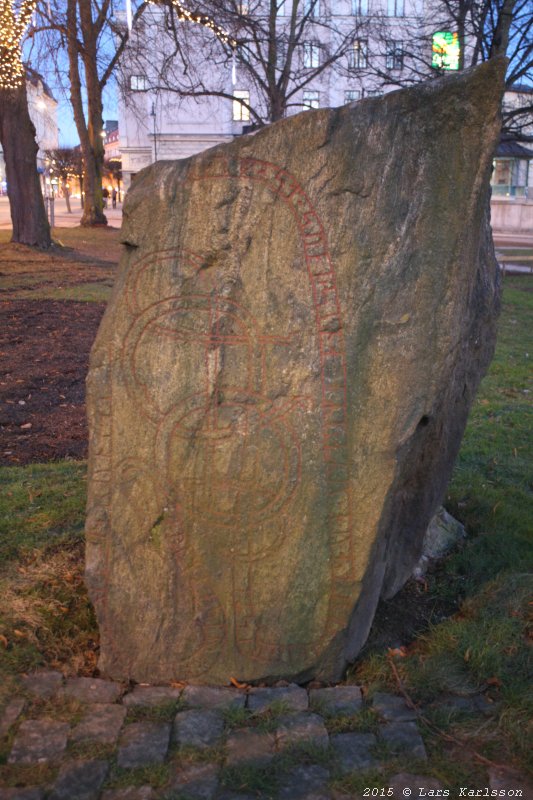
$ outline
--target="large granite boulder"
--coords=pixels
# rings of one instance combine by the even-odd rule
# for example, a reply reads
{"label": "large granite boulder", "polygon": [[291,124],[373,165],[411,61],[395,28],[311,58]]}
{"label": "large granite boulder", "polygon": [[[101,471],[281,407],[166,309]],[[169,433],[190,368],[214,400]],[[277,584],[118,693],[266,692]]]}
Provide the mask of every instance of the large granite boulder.
{"label": "large granite boulder", "polygon": [[337,680],[365,641],[379,596],[391,597],[413,571],[430,518],[441,501],[456,456],[472,397],[493,353],[499,282],[489,227],[489,175],[498,132],[503,63],[498,61],[459,75],[337,109],[309,111],[186,160],[160,163],[140,173],[127,197],[122,235],[125,247],[114,290],[92,353],[88,389],[90,441],[86,577],[101,629],[101,670],[110,677],[155,683],[179,678],[201,683],[283,678]]}

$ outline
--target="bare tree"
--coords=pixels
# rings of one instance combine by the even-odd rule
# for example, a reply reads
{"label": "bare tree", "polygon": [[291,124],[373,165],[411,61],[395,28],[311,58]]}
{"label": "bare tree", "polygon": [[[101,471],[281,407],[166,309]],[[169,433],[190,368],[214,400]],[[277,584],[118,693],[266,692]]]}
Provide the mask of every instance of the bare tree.
{"label": "bare tree", "polygon": [[21,48],[22,39],[33,10],[33,2],[23,3],[18,12],[12,0],[0,0],[0,140],[3,149],[13,230],[12,241],[45,248],[51,245],[50,229],[47,219],[37,169],[37,158],[38,147],[35,140],[35,128],[29,116],[24,67],[22,63]]}
{"label": "bare tree", "polygon": [[[55,64],[56,77],[68,92],[80,141],[84,172],[84,200],[81,224],[89,226],[108,224],[103,209],[102,184],[104,162],[103,123],[103,92],[110,81],[128,38],[128,28],[116,24],[112,0],[49,0],[39,6],[39,19],[34,29],[34,35],[40,39],[39,50],[42,57]],[[135,15],[139,17],[144,8],[143,2]],[[67,66],[66,71],[64,66],[65,54]]]}
{"label": "bare tree", "polygon": [[72,209],[70,203],[70,183],[72,178],[76,178],[82,186],[83,174],[83,168],[80,156],[80,149],[73,147],[66,147],[47,151],[46,155],[50,162],[55,175],[60,178],[63,195],[65,199],[68,213],[72,213]]}

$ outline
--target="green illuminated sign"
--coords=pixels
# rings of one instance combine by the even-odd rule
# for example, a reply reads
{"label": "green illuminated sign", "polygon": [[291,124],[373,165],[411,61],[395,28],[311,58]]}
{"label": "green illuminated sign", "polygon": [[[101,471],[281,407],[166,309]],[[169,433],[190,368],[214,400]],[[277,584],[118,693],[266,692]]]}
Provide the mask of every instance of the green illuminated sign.
{"label": "green illuminated sign", "polygon": [[458,34],[446,31],[434,33],[432,39],[432,67],[444,70],[459,70],[460,46]]}

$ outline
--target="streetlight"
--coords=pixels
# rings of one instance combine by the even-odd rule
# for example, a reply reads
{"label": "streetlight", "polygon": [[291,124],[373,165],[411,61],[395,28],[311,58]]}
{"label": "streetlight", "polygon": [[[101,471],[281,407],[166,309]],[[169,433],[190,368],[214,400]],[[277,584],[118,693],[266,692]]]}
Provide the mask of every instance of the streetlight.
{"label": "streetlight", "polygon": [[157,161],[157,145],[156,122],[156,113],[155,104],[156,103],[152,102],[150,115],[153,119],[153,125],[154,147],[154,161]]}

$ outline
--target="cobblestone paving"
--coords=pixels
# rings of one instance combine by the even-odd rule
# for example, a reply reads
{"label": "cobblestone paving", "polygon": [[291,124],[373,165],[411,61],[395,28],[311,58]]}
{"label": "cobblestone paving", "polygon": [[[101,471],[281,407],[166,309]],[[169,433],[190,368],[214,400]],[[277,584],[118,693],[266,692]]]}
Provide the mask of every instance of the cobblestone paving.
{"label": "cobblestone paving", "polygon": [[[64,679],[58,672],[40,670],[24,678],[22,694],[11,699],[0,715],[0,733],[4,738],[7,765],[0,781],[0,800],[250,800],[254,798],[281,800],[347,800],[361,796],[334,788],[335,780],[366,770],[379,770],[387,760],[396,756],[408,764],[423,765],[427,757],[415,714],[400,697],[379,692],[368,706],[358,686],[307,689],[294,685],[245,690],[200,686],[172,687],[137,686],[132,690],[108,680],[83,678]],[[404,788],[411,789],[411,800],[419,796],[418,786],[433,790],[443,788],[436,779],[400,772],[386,780],[400,798]]]}

